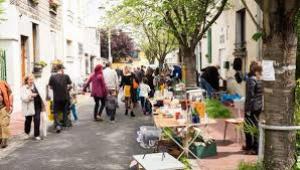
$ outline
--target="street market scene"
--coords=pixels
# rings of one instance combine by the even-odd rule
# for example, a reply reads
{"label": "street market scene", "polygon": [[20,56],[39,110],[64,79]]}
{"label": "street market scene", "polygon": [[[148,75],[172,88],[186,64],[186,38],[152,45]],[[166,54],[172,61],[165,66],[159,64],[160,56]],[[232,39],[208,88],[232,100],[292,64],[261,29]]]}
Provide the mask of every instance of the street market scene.
{"label": "street market scene", "polygon": [[42,0],[0,0],[0,170],[300,170],[300,46],[298,42],[300,35],[300,0],[294,0]]}

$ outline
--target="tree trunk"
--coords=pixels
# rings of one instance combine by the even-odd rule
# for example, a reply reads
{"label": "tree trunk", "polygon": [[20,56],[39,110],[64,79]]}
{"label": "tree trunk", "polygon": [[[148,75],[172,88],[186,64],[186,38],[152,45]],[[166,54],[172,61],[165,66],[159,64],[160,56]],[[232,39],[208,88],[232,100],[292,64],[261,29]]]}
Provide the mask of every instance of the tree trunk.
{"label": "tree trunk", "polygon": [[162,69],[164,65],[164,61],[165,63],[164,59],[160,59],[158,60],[159,62],[159,68]]}
{"label": "tree trunk", "polygon": [[155,64],[155,58],[154,57],[152,58],[147,58],[147,59],[149,63],[149,64],[153,65],[151,64]]}
{"label": "tree trunk", "polygon": [[[265,92],[264,96],[265,102],[264,112],[267,125],[284,126],[290,126],[294,125],[294,99],[295,77],[295,68],[297,44],[297,36],[294,29],[294,19],[296,8],[299,8],[299,4],[294,0],[285,1],[279,0],[273,1],[269,3],[267,7],[264,7],[264,25],[266,32],[263,42],[263,50],[264,60],[273,60],[276,74],[276,80],[271,82],[264,82],[265,88]],[[290,170],[295,162],[295,149],[296,133],[291,131],[280,131],[266,130],[265,142],[264,165],[267,170]]]}
{"label": "tree trunk", "polygon": [[196,50],[189,48],[183,48],[182,52],[183,54],[183,72],[185,71],[185,79],[186,87],[195,87],[197,86],[196,71],[196,57],[194,51]]}

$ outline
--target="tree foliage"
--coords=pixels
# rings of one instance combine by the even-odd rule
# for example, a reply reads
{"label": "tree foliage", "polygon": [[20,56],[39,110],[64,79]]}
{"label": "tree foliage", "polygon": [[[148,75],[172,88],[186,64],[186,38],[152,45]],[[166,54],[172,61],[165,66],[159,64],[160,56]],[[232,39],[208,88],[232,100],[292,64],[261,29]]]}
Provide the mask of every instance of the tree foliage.
{"label": "tree foliage", "polygon": [[194,52],[198,42],[202,39],[206,32],[219,17],[226,6],[228,0],[158,0],[125,0],[121,6],[126,9],[121,15],[128,16],[130,17],[125,21],[144,27],[150,26],[156,28],[165,28],[167,33],[171,33],[175,37],[179,44],[181,53],[185,60],[184,59],[185,64],[190,64],[187,68],[187,77],[192,79],[187,80],[187,85],[196,85],[195,60],[195,56]]}
{"label": "tree foliage", "polygon": [[[129,35],[121,30],[118,30],[114,29],[112,30],[111,31],[111,46],[112,56],[114,61],[119,61],[122,57],[126,57],[130,55],[135,49],[134,48],[134,44],[132,38],[129,37]],[[108,37],[109,33],[108,30],[101,30],[101,36],[100,34],[101,42],[101,56],[105,58],[108,58],[109,53],[108,48]]]}
{"label": "tree foliage", "polygon": [[0,23],[2,19],[3,20],[3,18],[1,18],[1,16],[4,12],[3,3],[6,1],[4,0],[0,0]]}
{"label": "tree foliage", "polygon": [[140,41],[140,46],[141,50],[145,53],[146,59],[148,60],[149,64],[154,64],[157,56],[157,54],[155,50],[152,50],[152,47],[148,41],[142,41],[141,43]]}
{"label": "tree foliage", "polygon": [[174,37],[169,31],[167,27],[163,24],[160,16],[152,10],[146,6],[143,0],[124,0],[123,3],[114,9],[110,16],[114,20],[118,20],[123,23],[133,26],[142,32],[143,37],[140,41],[140,46],[144,51],[149,61],[153,63],[156,58],[162,66],[164,62],[165,58],[167,54],[173,51],[178,47]]}

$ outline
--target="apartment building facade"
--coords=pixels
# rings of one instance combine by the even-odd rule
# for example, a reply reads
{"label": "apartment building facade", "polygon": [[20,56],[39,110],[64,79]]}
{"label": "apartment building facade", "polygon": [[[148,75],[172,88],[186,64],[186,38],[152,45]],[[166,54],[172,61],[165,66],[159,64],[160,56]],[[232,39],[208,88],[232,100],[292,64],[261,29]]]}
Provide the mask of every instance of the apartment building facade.
{"label": "apartment building facade", "polygon": [[43,61],[49,64],[44,68],[41,79],[43,83],[46,85],[50,75],[50,63],[55,59],[60,59],[63,57],[62,40],[62,12],[59,1],[51,0],[7,0],[3,6],[5,10],[2,17],[4,20],[0,24],[0,48],[5,51],[6,57],[6,66],[7,82],[11,85],[15,98],[15,110],[20,111],[20,87],[25,76],[31,73],[36,62]]}
{"label": "apartment building facade", "polygon": [[[195,54],[199,53],[197,58],[200,59],[198,66],[198,69],[204,68],[211,65],[217,65],[221,66],[220,73],[222,77],[228,80],[228,87],[231,92],[236,93],[243,95],[245,94],[245,82],[240,83],[240,84],[236,82],[234,76],[236,72],[233,68],[233,63],[236,58],[241,58],[242,62],[242,72],[244,75],[248,72],[250,63],[253,61],[261,60],[262,56],[261,52],[262,46],[261,40],[257,41],[253,40],[252,36],[259,31],[256,26],[250,17],[249,13],[246,10],[244,5],[238,0],[230,0],[231,7],[223,12],[214,25],[208,31],[205,38],[201,40],[199,47],[201,49]],[[245,0],[248,6],[255,19],[257,23],[262,23],[262,12],[255,2],[251,0]]]}
{"label": "apartment building facade", "polygon": [[[5,10],[1,18],[5,19],[0,22],[0,50],[1,78],[5,76],[6,79],[11,86],[14,93],[15,105],[15,112],[21,111],[20,90],[24,77],[32,72],[35,63],[42,61],[48,64],[43,70],[41,77],[41,81],[45,86],[45,91],[51,72],[51,64],[55,59],[59,59],[64,62],[66,69],[66,73],[70,75],[74,83],[81,83],[88,74],[90,74],[95,64],[99,63],[100,53],[100,37],[98,27],[87,27],[84,22],[85,16],[88,11],[86,7],[88,0],[7,0],[3,6]],[[5,53],[5,65],[3,65],[3,50]]]}
{"label": "apartment building facade", "polygon": [[[99,62],[100,56],[100,35],[99,30],[96,25],[92,26],[86,25],[85,19],[90,15],[90,8],[88,4],[90,2],[86,0],[63,0],[63,4],[62,8],[63,12],[63,17],[64,49],[64,60],[66,67],[66,73],[68,73],[72,79],[74,83],[78,83],[82,82],[85,77],[91,73],[95,65]],[[94,8],[98,8],[94,6]]]}

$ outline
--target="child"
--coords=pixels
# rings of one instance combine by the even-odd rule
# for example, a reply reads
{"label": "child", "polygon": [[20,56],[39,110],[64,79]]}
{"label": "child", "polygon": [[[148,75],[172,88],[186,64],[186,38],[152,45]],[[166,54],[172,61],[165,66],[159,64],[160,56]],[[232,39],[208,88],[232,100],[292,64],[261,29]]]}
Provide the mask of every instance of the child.
{"label": "child", "polygon": [[140,85],[140,94],[141,106],[145,115],[146,115],[146,108],[145,106],[147,98],[148,100],[148,95],[151,91],[150,87],[147,83],[147,78],[144,77],[141,84]]}
{"label": "child", "polygon": [[106,112],[109,117],[110,115],[110,119],[111,123],[115,123],[115,118],[116,110],[118,106],[117,98],[116,95],[117,97],[116,91],[112,90],[109,90],[108,94],[106,98]]}
{"label": "child", "polygon": [[70,93],[71,97],[70,108],[75,121],[78,121],[78,117],[76,105],[77,103],[77,95],[74,88],[73,87]]}

